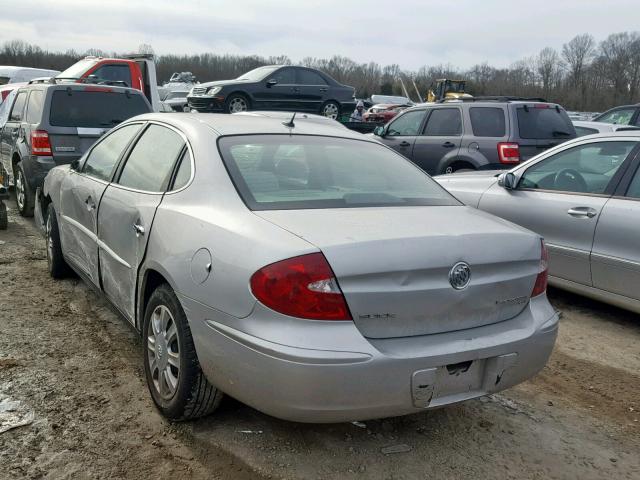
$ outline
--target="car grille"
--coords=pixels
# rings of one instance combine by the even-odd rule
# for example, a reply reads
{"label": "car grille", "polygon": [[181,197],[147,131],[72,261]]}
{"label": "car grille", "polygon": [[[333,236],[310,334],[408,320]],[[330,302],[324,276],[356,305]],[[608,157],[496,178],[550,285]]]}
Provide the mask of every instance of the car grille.
{"label": "car grille", "polygon": [[206,93],[207,89],[206,87],[194,87],[192,90],[192,94],[195,95],[203,95]]}
{"label": "car grille", "polygon": [[212,100],[207,98],[204,98],[190,97],[188,101],[188,105],[193,108],[199,109],[200,108],[204,108],[202,109],[208,108],[211,106]]}

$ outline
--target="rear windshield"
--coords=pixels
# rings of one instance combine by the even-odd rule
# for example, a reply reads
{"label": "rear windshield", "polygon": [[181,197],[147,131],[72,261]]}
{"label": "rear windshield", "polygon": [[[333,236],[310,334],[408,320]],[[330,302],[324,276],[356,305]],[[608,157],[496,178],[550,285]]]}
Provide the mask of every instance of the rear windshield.
{"label": "rear windshield", "polygon": [[553,139],[574,138],[576,134],[572,123],[564,110],[555,108],[546,104],[541,105],[517,107],[517,115],[520,137],[526,139]]}
{"label": "rear windshield", "polygon": [[85,90],[58,90],[53,93],[51,102],[50,121],[51,126],[98,128],[111,127],[134,116],[149,112],[150,108],[140,93],[126,93],[100,90],[92,90],[90,86]]}
{"label": "rear windshield", "polygon": [[219,140],[219,148],[225,164],[242,198],[251,210],[280,210],[385,206],[458,205],[458,201],[427,175],[405,158],[386,147],[372,142],[330,137],[294,135],[253,135],[224,137]]}

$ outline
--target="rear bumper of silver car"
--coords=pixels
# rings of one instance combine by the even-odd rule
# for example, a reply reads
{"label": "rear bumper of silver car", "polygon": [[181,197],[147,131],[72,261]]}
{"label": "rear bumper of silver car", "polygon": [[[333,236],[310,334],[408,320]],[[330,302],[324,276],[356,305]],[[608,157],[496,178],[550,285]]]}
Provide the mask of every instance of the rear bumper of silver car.
{"label": "rear bumper of silver car", "polygon": [[[292,319],[289,325],[281,324],[276,328],[269,317],[272,313],[258,304],[252,314],[243,320],[230,317],[185,297],[180,297],[188,317],[201,366],[209,380],[224,392],[261,411],[279,418],[301,422],[324,423],[360,420],[408,414],[466,400],[505,389],[529,379],[544,367],[552,351],[557,334],[558,318],[544,295],[532,300],[527,308],[515,318],[496,324],[460,331],[405,338],[369,340],[361,336],[352,322],[323,322]],[[261,330],[260,315],[266,328]]]}

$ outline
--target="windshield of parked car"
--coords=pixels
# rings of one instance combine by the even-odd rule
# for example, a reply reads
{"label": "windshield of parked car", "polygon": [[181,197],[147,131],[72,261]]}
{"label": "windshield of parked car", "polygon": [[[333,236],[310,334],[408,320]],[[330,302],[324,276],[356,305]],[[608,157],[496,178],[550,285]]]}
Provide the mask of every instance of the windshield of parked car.
{"label": "windshield of parked car", "polygon": [[80,78],[92,67],[97,63],[97,59],[85,59],[78,62],[67,69],[60,73],[57,77],[64,78],[72,79],[76,78]]}
{"label": "windshield of parked car", "polygon": [[250,71],[240,76],[237,80],[255,81],[259,81],[265,79],[269,75],[279,68],[279,66],[266,66],[264,67],[260,67]]}
{"label": "windshield of parked car", "polygon": [[148,104],[144,99],[141,94],[128,92],[114,92],[107,88],[97,87],[86,87],[86,90],[56,90],[52,95],[50,115],[50,125],[55,126],[95,128],[110,128],[136,115],[151,112]]}
{"label": "windshield of parked car", "polygon": [[223,136],[219,141],[221,155],[236,187],[248,207],[253,210],[281,210],[383,206],[459,205],[458,201],[421,170],[396,152],[375,142],[320,136],[286,135]]}
{"label": "windshield of parked car", "polygon": [[564,110],[547,104],[540,104],[536,105],[517,107],[517,115],[520,137],[524,139],[566,139],[575,138],[576,134],[572,123],[568,116]]}

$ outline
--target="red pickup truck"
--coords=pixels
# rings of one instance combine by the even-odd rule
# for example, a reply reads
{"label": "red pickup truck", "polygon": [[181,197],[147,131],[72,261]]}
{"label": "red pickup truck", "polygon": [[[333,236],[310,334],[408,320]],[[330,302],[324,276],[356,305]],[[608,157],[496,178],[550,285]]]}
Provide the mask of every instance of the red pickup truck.
{"label": "red pickup truck", "polygon": [[125,55],[120,58],[109,58],[89,56],[77,62],[59,74],[56,78],[61,80],[80,81],[89,81],[97,83],[111,83],[136,89],[142,91],[148,99],[154,111],[160,111],[161,106],[158,92],[155,66],[153,55],[136,54],[132,55]]}

